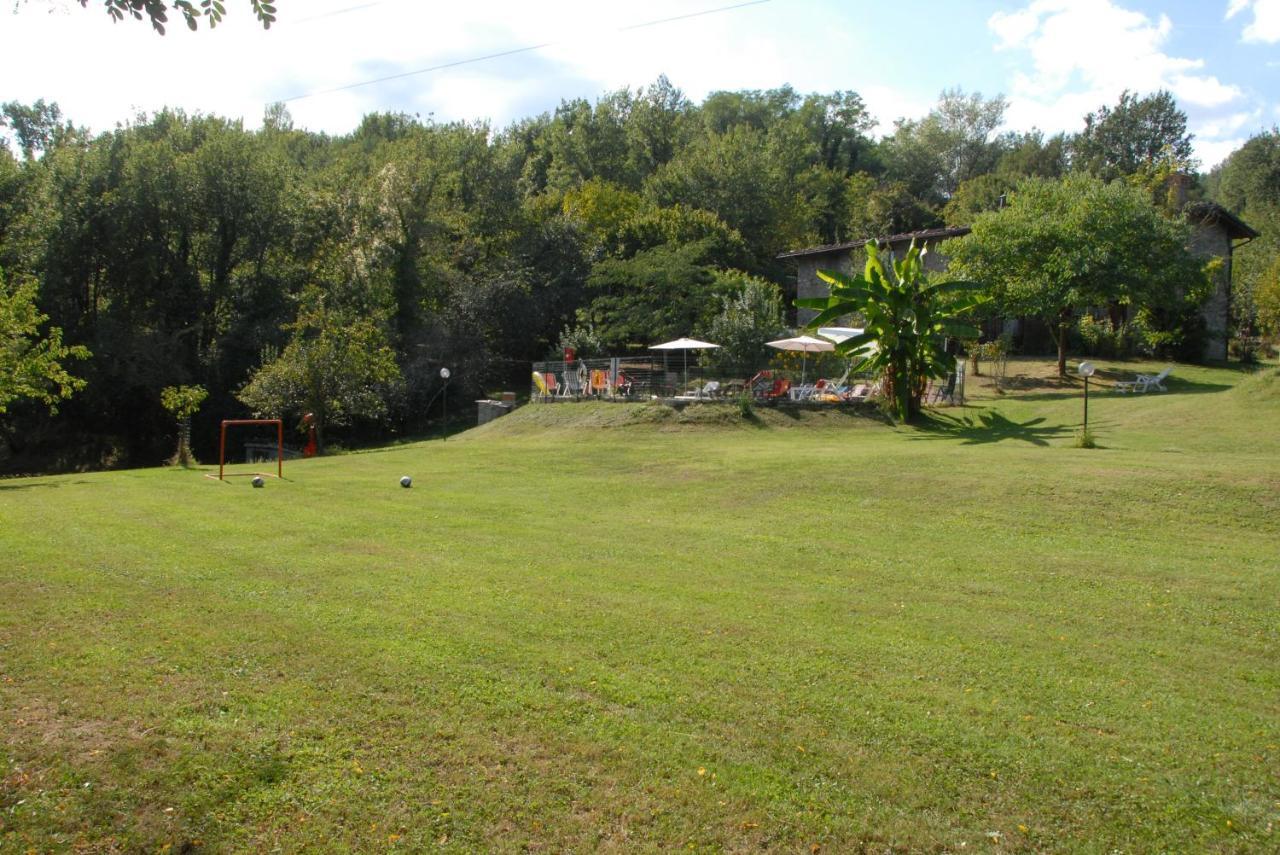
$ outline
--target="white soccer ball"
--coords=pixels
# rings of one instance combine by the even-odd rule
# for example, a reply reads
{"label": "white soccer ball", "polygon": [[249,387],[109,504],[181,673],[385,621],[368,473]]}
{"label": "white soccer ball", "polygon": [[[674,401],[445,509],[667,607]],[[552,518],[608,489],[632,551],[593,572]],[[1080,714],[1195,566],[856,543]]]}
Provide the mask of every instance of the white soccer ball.
{"label": "white soccer ball", "polygon": [[404,475],[400,480],[400,485],[405,488],[410,488],[412,485],[412,479],[409,475]]}
{"label": "white soccer ball", "polygon": [[253,487],[258,488],[264,487],[265,483],[264,479],[260,476],[254,476],[251,482]]}

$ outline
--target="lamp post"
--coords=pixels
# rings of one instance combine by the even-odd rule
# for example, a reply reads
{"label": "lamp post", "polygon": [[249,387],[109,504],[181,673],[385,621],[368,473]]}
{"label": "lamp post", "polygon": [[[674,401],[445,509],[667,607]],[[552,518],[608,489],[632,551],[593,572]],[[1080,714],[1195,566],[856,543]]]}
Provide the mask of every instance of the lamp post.
{"label": "lamp post", "polygon": [[444,382],[444,385],[441,391],[442,401],[442,441],[447,441],[447,388],[451,374],[450,368],[442,367],[439,372],[439,375]]}
{"label": "lamp post", "polygon": [[1096,368],[1091,362],[1085,361],[1078,364],[1077,373],[1084,378],[1084,410],[1083,429],[1086,435],[1088,431],[1088,400],[1089,378],[1094,375]]}

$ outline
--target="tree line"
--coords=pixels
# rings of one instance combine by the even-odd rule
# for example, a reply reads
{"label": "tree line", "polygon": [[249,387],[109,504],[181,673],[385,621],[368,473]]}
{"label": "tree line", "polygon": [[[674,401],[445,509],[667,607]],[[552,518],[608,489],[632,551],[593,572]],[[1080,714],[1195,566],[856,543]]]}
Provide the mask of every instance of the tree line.
{"label": "tree line", "polygon": [[[633,350],[665,338],[714,329],[729,337],[742,322],[779,328],[792,270],[776,256],[785,249],[971,222],[1029,180],[1054,182],[1080,173],[1157,188],[1161,173],[1188,166],[1191,151],[1185,116],[1168,93],[1124,97],[1088,116],[1076,135],[1001,132],[1006,102],[956,90],[944,92],[931,112],[875,140],[874,120],[855,91],[803,95],[791,89],[713,93],[697,104],[662,77],[649,86],[564,102],[556,110],[498,129],[476,122],[442,123],[402,114],[370,114],[349,135],[333,136],[297,129],[282,105],[269,107],[257,131],[225,118],[164,110],[95,135],[77,127],[53,103],[4,104],[0,157],[0,306],[10,339],[34,357],[39,345],[48,371],[37,393],[4,395],[9,370],[0,371],[0,466],[19,469],[148,464],[172,454],[175,422],[161,401],[166,388],[201,387],[209,393],[192,424],[192,446],[207,455],[217,418],[272,411],[296,420],[309,411],[329,437],[366,441],[427,431],[446,365],[457,397],[527,385],[528,363],[572,343],[580,352]],[[1251,216],[1280,197],[1239,154],[1198,185]],[[1272,243],[1244,268],[1260,282],[1276,252]],[[1275,176],[1275,132],[1245,146],[1259,149]],[[1259,324],[1265,299],[1240,323]]]}

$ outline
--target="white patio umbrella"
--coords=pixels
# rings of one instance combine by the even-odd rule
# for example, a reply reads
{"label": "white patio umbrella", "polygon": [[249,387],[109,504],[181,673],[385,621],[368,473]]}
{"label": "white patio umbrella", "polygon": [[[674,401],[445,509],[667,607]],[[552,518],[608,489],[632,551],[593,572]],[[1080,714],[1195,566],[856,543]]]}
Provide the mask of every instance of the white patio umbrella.
{"label": "white patio umbrella", "polygon": [[684,352],[684,382],[687,387],[687,351],[692,350],[711,349],[720,348],[720,345],[690,338],[680,338],[675,340],[648,347],[652,350],[680,350]]}
{"label": "white patio umbrella", "polygon": [[[862,335],[866,330],[860,328],[838,327],[823,327],[817,329],[817,335],[822,338],[827,339],[838,345],[851,338]],[[877,342],[872,341],[863,345],[847,356],[866,359],[878,350]]]}
{"label": "white patio umbrella", "polygon": [[802,352],[802,385],[804,385],[807,371],[807,353],[812,352],[825,352],[834,351],[835,345],[830,341],[805,335],[790,338],[767,342],[768,346],[781,350]]}

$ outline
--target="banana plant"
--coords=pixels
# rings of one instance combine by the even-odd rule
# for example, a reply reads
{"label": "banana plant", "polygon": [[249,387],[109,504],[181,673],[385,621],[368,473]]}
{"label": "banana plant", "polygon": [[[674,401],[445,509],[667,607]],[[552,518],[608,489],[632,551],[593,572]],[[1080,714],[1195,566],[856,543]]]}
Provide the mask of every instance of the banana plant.
{"label": "banana plant", "polygon": [[866,244],[867,263],[861,277],[820,269],[817,276],[830,285],[830,297],[797,300],[796,306],[819,310],[806,329],[813,330],[855,313],[864,318],[864,333],[838,344],[837,353],[854,355],[871,343],[876,347],[863,366],[882,374],[884,393],[896,418],[908,421],[920,412],[921,399],[930,378],[945,378],[955,367],[955,357],[944,350],[948,338],[977,338],[978,330],[961,319],[983,302],[983,284],[969,281],[926,282],[924,264],[928,247],[917,247],[914,240],[901,261],[889,254],[887,267],[881,258],[879,248],[873,243]]}

